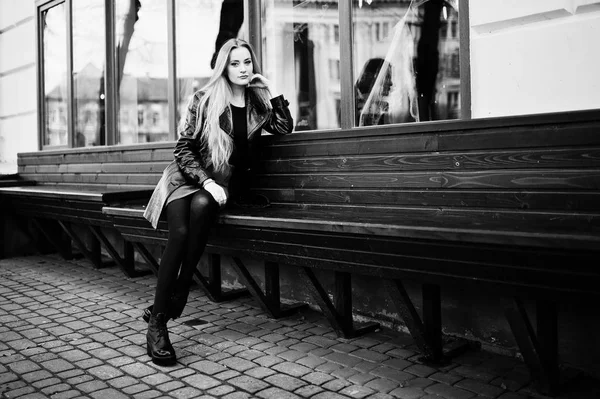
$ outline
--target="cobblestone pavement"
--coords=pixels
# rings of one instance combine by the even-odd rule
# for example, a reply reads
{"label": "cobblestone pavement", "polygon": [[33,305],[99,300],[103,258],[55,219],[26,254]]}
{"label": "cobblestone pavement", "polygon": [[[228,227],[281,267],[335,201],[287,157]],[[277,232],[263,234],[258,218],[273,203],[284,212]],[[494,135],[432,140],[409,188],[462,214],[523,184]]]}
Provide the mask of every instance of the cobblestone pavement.
{"label": "cobblestone pavement", "polygon": [[[279,320],[268,319],[251,298],[216,304],[209,301],[200,290],[194,290],[183,317],[168,325],[178,356],[178,365],[167,368],[157,366],[150,362],[145,350],[146,325],[140,317],[141,311],[151,300],[155,282],[154,276],[128,279],[115,267],[95,271],[86,261],[65,261],[53,255],[0,259],[0,398],[175,398],[272,399],[302,398],[323,399],[354,398],[458,399],[485,398],[516,399],[541,398],[528,383],[528,371],[519,360],[481,351],[467,352],[443,368],[433,368],[420,363],[409,335],[385,330],[354,339],[339,339],[319,313],[308,310],[294,316]],[[600,398],[600,390],[594,382],[580,378],[572,383],[568,394],[560,398]],[[205,323],[196,325],[192,322],[199,319]]]}

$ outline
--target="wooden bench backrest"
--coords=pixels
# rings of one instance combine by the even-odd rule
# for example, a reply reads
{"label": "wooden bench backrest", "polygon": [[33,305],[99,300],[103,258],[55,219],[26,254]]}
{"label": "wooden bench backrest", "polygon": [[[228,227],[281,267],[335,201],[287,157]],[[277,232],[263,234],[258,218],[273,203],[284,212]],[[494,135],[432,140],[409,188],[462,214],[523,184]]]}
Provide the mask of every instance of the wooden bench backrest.
{"label": "wooden bench backrest", "polygon": [[467,121],[405,126],[401,130],[396,127],[380,127],[287,136],[282,138],[265,137],[263,163],[259,183],[264,193],[274,201],[307,204],[335,204],[358,205],[499,208],[600,212],[600,112],[589,112]]}
{"label": "wooden bench backrest", "polygon": [[[600,208],[600,113],[596,111],[571,113],[406,125],[401,127],[391,126],[309,133],[297,133],[283,137],[263,136],[263,157],[257,182],[259,189],[275,202],[301,204],[319,204],[496,208],[581,211],[599,212]],[[43,184],[87,185],[153,188],[173,156],[173,142],[37,152],[19,154],[19,175],[26,180],[35,180]]]}

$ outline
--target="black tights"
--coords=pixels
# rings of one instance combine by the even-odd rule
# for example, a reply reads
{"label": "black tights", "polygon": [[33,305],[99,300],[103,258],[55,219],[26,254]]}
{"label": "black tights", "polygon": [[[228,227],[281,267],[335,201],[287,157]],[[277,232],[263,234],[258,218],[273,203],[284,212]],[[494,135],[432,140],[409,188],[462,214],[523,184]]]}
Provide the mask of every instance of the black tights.
{"label": "black tights", "polygon": [[211,226],[218,213],[219,206],[210,193],[204,190],[200,190],[192,195],[173,201],[167,206],[168,236],[168,241],[160,262],[153,310],[153,314],[167,313],[170,299],[173,293],[187,296],[195,270],[205,247]]}

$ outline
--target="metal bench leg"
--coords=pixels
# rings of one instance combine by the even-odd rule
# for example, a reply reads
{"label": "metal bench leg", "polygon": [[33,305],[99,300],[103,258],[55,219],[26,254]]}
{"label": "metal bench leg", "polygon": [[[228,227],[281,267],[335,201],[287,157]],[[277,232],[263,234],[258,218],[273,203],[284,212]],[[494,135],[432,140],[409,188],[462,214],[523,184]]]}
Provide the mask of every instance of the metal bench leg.
{"label": "metal bench leg", "polygon": [[241,259],[234,257],[234,266],[240,278],[246,286],[248,290],[258,302],[262,309],[266,312],[273,318],[279,318],[288,316],[294,313],[301,308],[308,305],[303,303],[287,305],[281,304],[280,300],[279,283],[279,266],[273,262],[265,262],[265,293],[263,293],[259,285],[246,268]]}
{"label": "metal bench leg", "polygon": [[540,301],[536,302],[537,324],[537,335],[530,320],[521,298],[515,298],[513,307],[506,309],[505,313],[516,341],[523,356],[525,362],[528,366],[533,377],[538,383],[540,392],[553,396],[558,394],[560,383],[559,379],[558,358],[557,319],[556,303],[549,301]]}
{"label": "metal bench leg", "polygon": [[311,269],[303,266],[302,270],[303,276],[307,282],[307,286],[316,301],[333,328],[339,336],[346,338],[351,338],[359,336],[378,329],[380,324],[371,322],[362,324],[360,327],[355,327],[352,314],[351,274],[344,272],[335,272],[334,299],[335,303],[332,303],[327,292],[320,283]]}

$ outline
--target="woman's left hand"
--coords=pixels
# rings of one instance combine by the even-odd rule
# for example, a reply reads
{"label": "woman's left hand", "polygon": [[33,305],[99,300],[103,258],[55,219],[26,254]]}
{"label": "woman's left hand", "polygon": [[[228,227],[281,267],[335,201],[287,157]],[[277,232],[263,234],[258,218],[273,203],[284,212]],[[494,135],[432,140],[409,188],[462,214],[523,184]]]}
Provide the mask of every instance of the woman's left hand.
{"label": "woman's left hand", "polygon": [[270,81],[262,75],[257,73],[252,76],[248,85],[249,88],[253,88],[253,87],[265,89],[269,89]]}

